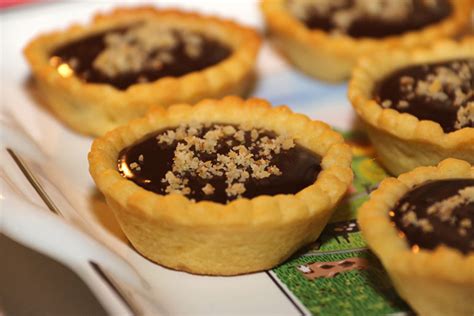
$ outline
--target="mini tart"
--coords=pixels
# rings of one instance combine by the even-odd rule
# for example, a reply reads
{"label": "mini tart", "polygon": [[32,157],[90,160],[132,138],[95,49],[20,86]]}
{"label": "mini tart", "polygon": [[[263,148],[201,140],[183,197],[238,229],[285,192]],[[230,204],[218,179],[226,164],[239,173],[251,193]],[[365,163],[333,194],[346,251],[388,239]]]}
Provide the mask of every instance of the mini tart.
{"label": "mini tart", "polygon": [[[322,122],[312,121],[306,116],[294,114],[285,106],[273,108],[265,101],[257,99],[242,100],[236,97],[227,97],[221,100],[203,100],[193,107],[185,104],[173,105],[167,109],[157,108],[144,117],[112,131],[95,141],[89,154],[90,172],[99,189],[105,196],[123,230],[135,248],[146,257],[164,266],[197,274],[220,275],[234,275],[259,271],[273,267],[287,258],[299,248],[317,238],[331,216],[333,208],[345,193],[352,180],[350,148],[344,142],[342,137]],[[295,194],[260,195],[253,198],[238,198],[226,204],[209,201],[193,201],[180,194],[158,194],[144,189],[121,175],[117,167],[117,160],[121,151],[151,133],[186,123],[217,123],[221,124],[246,125],[275,132],[279,135],[291,135],[297,144],[321,157],[321,170],[314,182]]]}
{"label": "mini tart", "polygon": [[[194,103],[204,98],[213,97],[221,97],[231,94],[243,95],[250,89],[254,79],[253,70],[261,39],[255,31],[226,20],[173,10],[159,10],[149,7],[117,9],[109,13],[96,15],[88,26],[73,25],[68,30],[41,35],[29,43],[24,51],[42,96],[55,114],[68,125],[79,132],[92,135],[102,135],[107,131],[134,118],[144,115],[151,106],[165,106],[180,102]],[[53,58],[52,53],[65,46],[106,32],[128,30],[142,23],[150,23],[164,28],[197,34],[203,39],[211,39],[227,47],[230,51],[229,55],[220,61],[202,69],[175,76],[165,76],[153,81],[145,82],[141,79],[126,88],[120,89],[110,84],[100,84],[86,81],[78,77],[74,71],[74,63],[64,63]],[[136,55],[126,56],[128,60],[110,64],[108,75],[113,74],[116,66],[130,66],[138,59],[139,51]],[[166,64],[170,56],[164,56],[158,63]],[[112,52],[120,51],[112,49]]]}
{"label": "mini tart", "polygon": [[467,162],[451,158],[443,161],[436,167],[420,167],[397,178],[388,178],[383,181],[377,190],[372,193],[369,201],[362,205],[358,212],[358,221],[363,235],[370,247],[381,260],[389,274],[399,294],[421,315],[472,315],[474,311],[474,303],[471,296],[474,291],[474,254],[472,246],[472,226],[470,226],[471,250],[464,253],[456,249],[443,244],[431,250],[416,246],[411,247],[404,236],[395,225],[391,218],[395,205],[404,197],[406,193],[431,181],[453,179],[474,179],[474,168]]}
{"label": "mini tart", "polygon": [[474,59],[474,38],[470,37],[459,43],[451,41],[441,41],[429,49],[418,49],[410,51],[396,51],[361,59],[354,71],[350,82],[348,95],[353,107],[364,124],[377,153],[377,157],[386,168],[394,175],[409,171],[418,166],[435,165],[444,159],[451,157],[474,163],[474,127],[464,127],[451,132],[445,132],[439,123],[431,120],[421,120],[409,113],[403,113],[391,108],[386,108],[376,101],[374,92],[379,82],[398,70],[415,65],[433,64],[460,59]]}
{"label": "mini tart", "polygon": [[[270,38],[278,49],[298,68],[307,74],[321,80],[336,82],[347,79],[357,59],[364,55],[371,55],[381,50],[399,48],[405,49],[422,45],[427,45],[440,38],[453,36],[461,32],[469,22],[469,13],[474,5],[468,0],[450,0],[451,12],[448,16],[435,23],[431,23],[417,30],[409,30],[398,35],[394,35],[377,38],[373,37],[354,37],[344,34],[336,34],[317,28],[309,28],[288,9],[288,0],[263,0],[261,6]],[[312,2],[300,1],[306,4]],[[326,5],[332,4],[330,0]]]}

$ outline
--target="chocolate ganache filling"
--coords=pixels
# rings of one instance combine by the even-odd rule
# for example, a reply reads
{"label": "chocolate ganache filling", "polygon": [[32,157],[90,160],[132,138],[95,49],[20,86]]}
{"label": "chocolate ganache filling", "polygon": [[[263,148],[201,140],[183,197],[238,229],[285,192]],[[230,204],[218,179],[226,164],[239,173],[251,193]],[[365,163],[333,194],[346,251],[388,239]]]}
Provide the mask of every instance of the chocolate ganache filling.
{"label": "chocolate ganache filling", "polygon": [[410,245],[428,249],[433,249],[440,245],[445,245],[458,250],[465,254],[474,251],[474,179],[451,179],[430,181],[419,186],[410,191],[401,198],[390,215],[397,227],[405,236]]}
{"label": "chocolate ganache filling", "polygon": [[435,63],[409,66],[394,72],[378,83],[373,94],[376,100],[383,108],[392,108],[400,112],[410,113],[421,120],[430,120],[439,123],[446,133],[466,127],[474,127],[474,59],[458,59]]}
{"label": "chocolate ganache filling", "polygon": [[57,68],[61,75],[68,76],[74,74],[85,82],[109,84],[123,91],[133,84],[151,82],[167,76],[177,77],[215,65],[228,57],[232,54],[232,50],[221,42],[206,35],[195,32],[168,28],[155,23],[148,22],[138,24],[124,28],[118,28],[99,33],[74,41],[56,49],[52,52],[50,60],[51,65]]}
{"label": "chocolate ganache filling", "polygon": [[179,193],[197,201],[208,200],[220,203],[226,203],[240,197],[251,198],[261,195],[294,194],[314,183],[321,169],[321,157],[297,144],[290,137],[280,136],[273,132],[257,128],[223,124],[191,124],[163,130],[148,135],[134,144],[122,150],[118,158],[118,168],[122,175],[145,189],[164,195],[172,193]]}
{"label": "chocolate ganache filling", "polygon": [[288,0],[288,7],[291,13],[304,23],[309,29],[320,29],[333,34],[345,34],[355,38],[367,37],[374,38],[381,38],[389,36],[402,34],[406,32],[418,30],[426,26],[439,22],[451,14],[452,8],[448,0],[325,0],[314,1],[302,0]]}

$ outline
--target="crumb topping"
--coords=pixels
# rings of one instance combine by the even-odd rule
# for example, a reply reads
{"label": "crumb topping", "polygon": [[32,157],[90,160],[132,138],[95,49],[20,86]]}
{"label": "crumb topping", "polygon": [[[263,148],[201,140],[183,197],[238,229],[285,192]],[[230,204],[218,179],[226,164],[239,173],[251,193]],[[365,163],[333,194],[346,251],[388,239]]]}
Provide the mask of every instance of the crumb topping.
{"label": "crumb topping", "polygon": [[202,189],[202,190],[206,195],[210,195],[214,193],[215,189],[211,184],[207,183]]}
{"label": "crumb topping", "polygon": [[407,212],[405,211],[407,210],[409,205],[406,202],[406,206],[404,211],[406,212],[402,217],[402,221],[403,225],[407,226],[411,225],[417,227],[418,227],[424,232],[432,232],[433,230],[433,226],[429,221],[428,219],[424,218],[419,219],[416,214],[413,210],[411,210]]}
{"label": "crumb topping", "polygon": [[133,161],[130,165],[130,168],[133,170],[140,171],[141,169],[140,165],[138,163],[134,162]]}
{"label": "crumb topping", "polygon": [[191,201],[201,201],[205,200],[225,204],[242,197],[251,199],[262,195],[273,196],[280,194],[295,194],[314,184],[322,168],[320,155],[297,144],[292,136],[257,127],[253,124],[199,123],[192,122],[154,131],[121,150],[117,158],[117,168],[121,175],[146,190],[162,195],[174,193],[184,195]]}
{"label": "crumb topping", "polygon": [[[203,37],[190,31],[175,29],[156,23],[150,22],[146,22],[130,28],[123,32],[112,32],[106,35],[104,39],[105,43],[105,49],[97,56],[93,62],[93,67],[108,76],[113,77],[125,73],[131,73],[146,70],[160,70],[165,65],[175,61],[172,51],[182,42],[184,45],[185,54],[190,58],[195,59],[200,57],[203,51]],[[146,81],[146,77],[142,77],[140,81]]]}
{"label": "crumb topping", "polygon": [[[333,34],[346,34],[355,21],[370,18],[390,22],[409,19],[415,11],[415,0],[398,0],[394,1],[386,0],[288,0],[288,6],[289,10],[294,16],[303,21],[309,20],[311,14],[315,13],[319,16],[330,16],[330,22],[334,25]],[[438,5],[438,0],[422,0],[416,3],[420,6],[425,10],[435,10]]]}
{"label": "crumb topping", "polygon": [[[456,129],[460,129],[466,126],[473,126],[474,124],[474,101],[470,101],[472,102],[467,103],[467,105],[459,108],[457,112],[457,119],[455,123],[455,127]],[[471,94],[472,96],[472,91]]]}
{"label": "crumb topping", "polygon": [[[454,130],[474,126],[474,59],[458,60],[445,63],[441,65],[433,66],[424,65],[421,77],[403,75],[399,78],[398,85],[400,94],[397,95],[398,101],[391,100],[391,93],[384,98],[380,96],[380,103],[383,108],[394,108],[403,112],[407,112],[415,114],[424,110],[415,108],[420,107],[420,103],[430,105],[440,108],[441,106],[452,107],[455,114],[453,118],[454,122],[451,126]],[[428,112],[422,115],[435,115]],[[448,127],[448,131],[452,130]]]}
{"label": "crumb topping", "polygon": [[433,204],[427,210],[427,214],[433,214],[438,217],[442,221],[449,221],[452,217],[452,213],[455,208],[461,205],[474,202],[474,186],[470,186],[472,187],[467,187],[461,190],[459,190],[457,194],[453,196]]}
{"label": "crumb topping", "polygon": [[[180,125],[176,128],[167,130],[157,135],[156,140],[158,146],[171,146],[176,145],[171,162],[171,168],[161,180],[166,186],[165,192],[187,195],[191,192],[189,177],[199,177],[205,184],[200,188],[205,195],[212,195],[216,188],[208,182],[214,178],[224,177],[226,186],[225,191],[228,197],[239,197],[247,190],[246,183],[250,178],[259,180],[282,175],[281,171],[272,161],[279,154],[296,146],[294,139],[285,135],[273,135],[264,130],[247,126],[238,126],[219,124],[209,124],[192,123]],[[135,169],[144,163],[144,156],[140,154],[137,162],[130,163],[130,168]],[[225,152],[220,151],[224,143],[230,149]]]}
{"label": "crumb topping", "polygon": [[[466,217],[462,218],[459,218],[453,214],[454,210],[459,207],[470,203],[474,203],[474,186],[469,186],[459,190],[455,195],[454,195],[430,205],[426,210],[426,215],[433,216],[438,219],[438,220],[456,228],[459,235],[467,235],[467,229],[473,228],[471,219]],[[419,227],[424,232],[433,232],[433,226],[428,218],[420,218],[415,212],[415,206],[405,201],[399,208],[403,214],[401,218],[402,225],[406,227],[409,226]]]}
{"label": "crumb topping", "polygon": [[194,30],[188,26],[179,24],[165,25],[160,19],[138,21],[133,23],[126,23],[87,35],[53,49],[50,53],[49,58],[50,65],[56,69],[59,75],[66,77],[74,76],[88,83],[108,84],[120,90],[125,90],[133,85],[150,83],[166,77],[180,77],[192,72],[199,71],[218,64],[232,55],[233,49],[229,43],[219,36],[213,36],[204,31]]}

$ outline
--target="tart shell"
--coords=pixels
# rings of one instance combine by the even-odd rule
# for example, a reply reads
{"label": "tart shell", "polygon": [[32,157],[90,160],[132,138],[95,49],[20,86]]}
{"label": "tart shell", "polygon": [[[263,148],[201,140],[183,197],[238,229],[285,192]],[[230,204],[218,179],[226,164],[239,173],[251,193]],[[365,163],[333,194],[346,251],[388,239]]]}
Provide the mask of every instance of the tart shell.
{"label": "tart shell", "polygon": [[[76,131],[97,136],[134,118],[142,116],[153,106],[166,106],[178,102],[194,103],[204,98],[216,98],[231,94],[245,95],[252,86],[254,77],[253,70],[260,43],[260,36],[253,30],[229,21],[192,13],[186,13],[176,10],[160,10],[149,7],[139,7],[135,8],[119,8],[109,13],[96,15],[88,26],[74,25],[66,30],[42,35],[31,41],[23,50],[36,81],[39,92],[55,115]],[[231,47],[233,51],[232,55],[221,62],[203,70],[189,73],[179,77],[165,77],[150,83],[137,83],[124,90],[119,90],[108,84],[100,84],[86,83],[75,76],[63,77],[49,62],[50,54],[55,48],[72,41],[106,30],[146,20],[156,20],[162,24],[196,31],[217,39]]]}
{"label": "tart shell", "polygon": [[396,178],[387,178],[380,185],[378,189],[371,194],[369,201],[362,205],[358,212],[358,221],[363,235],[369,246],[381,260],[389,274],[399,294],[421,315],[472,315],[474,311],[474,302],[471,297],[474,292],[474,253],[470,252],[466,256],[454,249],[444,246],[440,246],[434,250],[420,249],[417,253],[411,250],[407,242],[399,236],[397,228],[393,225],[389,217],[389,213],[399,199],[412,188],[428,180],[459,178],[474,178],[474,168],[467,162],[455,159],[446,159],[436,166],[417,168]]}
{"label": "tart shell", "polygon": [[[189,105],[173,105],[167,109],[155,108],[146,117],[132,121],[127,125],[114,130],[94,141],[89,156],[90,172],[99,189],[105,196],[123,230],[135,248],[146,257],[169,268],[198,274],[217,275],[234,275],[270,269],[287,258],[299,248],[317,238],[331,216],[333,207],[342,197],[352,181],[351,152],[341,136],[321,122],[311,121],[308,117],[293,113],[285,106],[273,108],[265,101],[257,99],[242,100],[236,97],[227,97],[221,100],[203,100],[193,107]],[[251,199],[240,198],[227,204],[214,203],[209,201],[193,202],[184,196],[178,194],[160,195],[142,188],[121,176],[117,169],[117,158],[120,151],[150,132],[190,122],[216,122],[234,124],[246,123],[294,137],[297,143],[322,156],[322,170],[314,183],[296,194],[281,194],[274,196],[259,196]]]}
{"label": "tart shell", "polygon": [[404,51],[400,50],[388,53],[362,58],[354,70],[352,78],[350,82],[348,95],[353,107],[364,124],[377,153],[377,157],[381,162],[392,174],[397,175],[423,165],[435,165],[444,159],[451,157],[474,163],[474,128],[466,127],[450,133],[445,133],[440,125],[433,121],[419,119],[408,113],[401,113],[393,109],[385,109],[373,99],[373,91],[377,82],[394,71],[409,65],[460,58],[474,58],[474,37],[469,37],[459,43],[447,40],[438,42],[431,48]]}
{"label": "tart shell", "polygon": [[436,24],[429,25],[420,30],[407,32],[397,36],[389,36],[382,39],[362,38],[358,39],[343,35],[334,36],[322,30],[308,28],[300,21],[290,13],[286,5],[287,0],[263,0],[261,6],[270,38],[278,49],[298,68],[307,74],[315,78],[331,82],[338,82],[348,78],[354,65],[359,57],[373,54],[381,50],[390,50],[398,48],[404,49],[429,44],[438,39],[455,36],[466,28],[470,20],[470,13],[474,7],[471,0],[451,0],[453,8],[452,14]]}

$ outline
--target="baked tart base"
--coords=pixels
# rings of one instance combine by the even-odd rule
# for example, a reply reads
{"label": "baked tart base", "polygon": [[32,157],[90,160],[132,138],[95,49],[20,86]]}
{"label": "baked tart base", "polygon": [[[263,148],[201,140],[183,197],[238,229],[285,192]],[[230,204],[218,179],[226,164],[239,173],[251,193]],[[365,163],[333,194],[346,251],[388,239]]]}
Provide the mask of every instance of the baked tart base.
{"label": "baked tart base", "polygon": [[[140,7],[136,8],[120,8],[106,14],[98,14],[88,26],[74,25],[64,31],[55,32],[39,36],[29,43],[24,51],[41,95],[52,110],[59,118],[76,131],[86,134],[99,135],[132,119],[144,115],[151,106],[165,106],[180,102],[194,103],[204,98],[211,97],[216,98],[231,94],[244,95],[251,87],[254,79],[253,68],[260,43],[260,39],[256,32],[226,20],[173,10],[158,10],[151,7]],[[71,70],[55,68],[50,54],[63,45],[103,32],[139,24],[144,22],[153,22],[166,27],[195,32],[221,42],[233,49],[231,55],[218,63],[198,71],[193,71],[183,75],[173,77],[167,76],[155,81],[136,83],[122,90],[108,84],[89,83],[80,79]]]}
{"label": "baked tart base", "polygon": [[447,133],[443,129],[439,123],[429,120],[421,120],[408,113],[403,113],[391,108],[385,108],[375,100],[373,93],[378,82],[391,73],[404,67],[419,64],[440,62],[454,59],[474,57],[474,38],[467,38],[459,43],[452,41],[440,41],[430,49],[417,49],[410,51],[396,51],[361,59],[354,71],[353,76],[349,84],[349,98],[355,110],[365,125],[369,136],[377,152],[377,157],[381,162],[392,174],[397,175],[423,165],[435,165],[444,159],[451,157],[474,163],[474,128],[466,127]]}
{"label": "baked tart base", "polygon": [[[236,97],[227,97],[221,100],[203,100],[193,107],[189,105],[173,105],[167,109],[156,108],[146,116],[114,130],[94,141],[89,157],[91,175],[114,212],[121,227],[135,248],[146,257],[169,268],[198,274],[217,275],[234,275],[270,269],[287,258],[299,248],[317,238],[331,216],[333,208],[345,193],[352,180],[350,148],[344,142],[342,137],[323,123],[309,120],[306,116],[292,113],[286,106],[272,108],[269,103],[258,99],[243,100]],[[314,183],[294,194],[261,195],[253,198],[238,198],[226,204],[209,201],[195,202],[180,194],[159,194],[146,190],[123,177],[117,169],[117,159],[121,150],[155,131],[191,122],[204,123],[243,124],[272,131],[280,135],[291,135],[298,144],[321,157],[321,170]]]}
{"label": "baked tart base", "polygon": [[420,167],[397,178],[389,178],[383,181],[377,190],[373,192],[369,200],[358,210],[358,221],[363,235],[369,246],[381,260],[389,274],[399,294],[421,315],[472,315],[474,311],[474,304],[471,297],[474,292],[474,254],[472,250],[465,255],[456,249],[443,245],[431,250],[420,247],[410,246],[390,219],[390,214],[395,205],[408,191],[427,181],[433,180],[467,178],[474,179],[474,168],[467,162],[454,159],[447,159],[434,167]]}
{"label": "baked tart base", "polygon": [[388,36],[381,38],[374,38],[364,37],[356,38],[341,34],[334,35],[321,29],[310,29],[290,12],[287,5],[288,0],[263,0],[261,6],[270,38],[277,48],[298,68],[307,74],[315,78],[331,82],[338,82],[348,78],[358,58],[364,55],[371,55],[382,50],[390,50],[398,48],[406,49],[418,46],[428,45],[441,38],[451,37],[458,34],[466,28],[470,20],[469,13],[474,5],[468,0],[451,0],[452,10],[449,16],[436,23],[428,25],[419,30],[410,31],[397,35]]}

